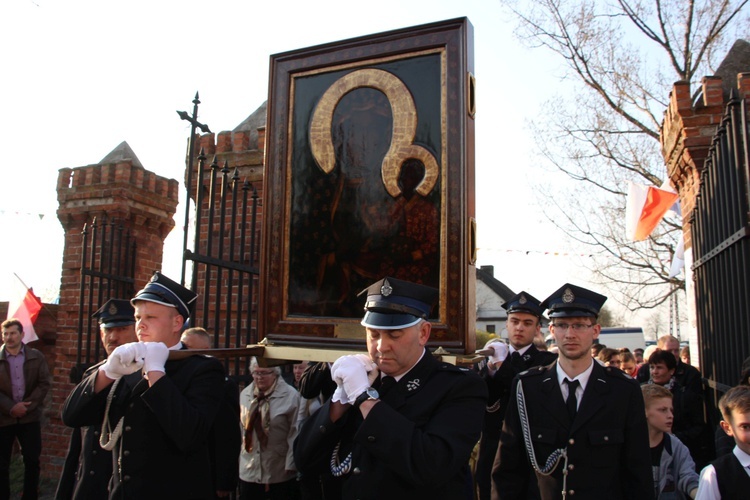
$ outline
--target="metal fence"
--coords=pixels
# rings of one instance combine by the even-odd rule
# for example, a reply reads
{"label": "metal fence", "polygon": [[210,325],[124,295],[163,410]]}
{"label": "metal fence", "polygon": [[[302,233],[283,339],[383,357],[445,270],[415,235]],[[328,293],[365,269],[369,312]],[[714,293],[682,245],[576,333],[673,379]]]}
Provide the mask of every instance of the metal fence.
{"label": "metal fence", "polygon": [[[206,169],[204,152],[200,151],[195,182],[189,182],[188,187],[194,186],[194,192],[188,194],[197,207],[193,226],[194,238],[193,250],[185,250],[183,263],[192,262],[191,280],[187,286],[200,295],[190,325],[201,326],[212,334],[215,347],[239,347],[259,342],[255,325],[255,308],[257,303],[259,244],[258,212],[259,196],[256,187],[249,182],[240,180],[239,168],[230,169],[227,162],[220,168],[217,159]],[[238,381],[248,380],[248,358],[237,358],[225,361],[226,372]]]}
{"label": "metal fence", "polygon": [[90,224],[85,224],[82,231],[81,275],[79,297],[78,330],[76,361],[70,375],[71,381],[77,383],[86,369],[106,356],[100,341],[98,323],[92,316],[105,301],[112,297],[129,298],[134,295],[134,278],[136,243],[129,230],[115,219],[109,219],[106,215],[98,219],[94,218]]}
{"label": "metal fence", "polygon": [[696,291],[696,304],[699,342],[701,346],[701,364],[703,375],[713,389],[714,403],[727,388],[736,384],[739,380],[741,363],[750,353],[750,226],[748,219],[749,197],[747,101],[733,96],[727,106],[723,121],[716,134],[701,172],[700,185],[692,220],[692,244],[694,259],[693,269]]}

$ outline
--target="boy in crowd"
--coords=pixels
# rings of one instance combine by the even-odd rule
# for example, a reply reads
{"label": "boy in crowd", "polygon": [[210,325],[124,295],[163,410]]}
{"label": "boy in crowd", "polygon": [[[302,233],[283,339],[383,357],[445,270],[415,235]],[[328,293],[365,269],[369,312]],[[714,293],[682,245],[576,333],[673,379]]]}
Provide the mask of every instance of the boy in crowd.
{"label": "boy in crowd", "polygon": [[732,388],[720,399],[719,404],[723,419],[720,424],[726,434],[733,437],[735,445],[732,453],[721,456],[701,471],[699,487],[696,499],[707,500],[746,498],[750,487],[750,430],[750,386],[741,385]]}
{"label": "boy in crowd", "polygon": [[695,498],[698,487],[699,478],[695,470],[695,465],[686,446],[677,438],[670,434],[673,422],[672,394],[669,390],[656,384],[646,384],[641,387],[644,399],[649,436],[649,444],[651,452],[651,461],[654,479],[655,495],[656,499],[667,498]]}

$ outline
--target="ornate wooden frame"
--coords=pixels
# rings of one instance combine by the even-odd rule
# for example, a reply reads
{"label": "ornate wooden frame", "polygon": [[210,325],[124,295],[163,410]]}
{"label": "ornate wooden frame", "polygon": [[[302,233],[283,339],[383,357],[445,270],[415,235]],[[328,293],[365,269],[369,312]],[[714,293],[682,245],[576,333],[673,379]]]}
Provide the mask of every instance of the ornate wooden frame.
{"label": "ornate wooden frame", "polygon": [[[439,306],[433,310],[431,344],[459,353],[474,352],[475,324],[474,123],[473,27],[465,17],[297,50],[271,56],[267,121],[259,316],[259,336],[278,344],[329,347],[363,346],[364,330],[360,325],[364,300],[355,293],[386,275],[433,285],[440,290]],[[433,236],[436,244],[426,250],[417,245]],[[418,205],[409,218],[404,213]],[[409,181],[407,172],[417,172]]]}

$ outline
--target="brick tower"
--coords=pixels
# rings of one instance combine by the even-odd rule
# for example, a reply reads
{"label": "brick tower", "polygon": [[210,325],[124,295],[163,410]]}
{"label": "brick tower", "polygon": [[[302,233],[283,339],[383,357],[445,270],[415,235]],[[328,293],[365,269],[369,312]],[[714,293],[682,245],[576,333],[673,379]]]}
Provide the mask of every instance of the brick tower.
{"label": "brick tower", "polygon": [[161,269],[164,240],[175,224],[173,217],[178,206],[178,180],[164,178],[146,170],[127,143],[123,142],[98,164],[75,168],[64,168],[59,171],[57,189],[59,205],[58,217],[64,229],[65,239],[60,290],[55,363],[51,370],[53,377],[51,401],[47,414],[49,421],[43,428],[43,443],[42,470],[45,477],[58,478],[67,448],[70,430],[62,424],[60,417],[62,405],[73,387],[68,378],[75,363],[78,340],[78,325],[83,245],[82,231],[85,224],[90,224],[95,217],[113,219],[128,229],[135,243],[134,287],[137,291],[148,281],[154,271]]}

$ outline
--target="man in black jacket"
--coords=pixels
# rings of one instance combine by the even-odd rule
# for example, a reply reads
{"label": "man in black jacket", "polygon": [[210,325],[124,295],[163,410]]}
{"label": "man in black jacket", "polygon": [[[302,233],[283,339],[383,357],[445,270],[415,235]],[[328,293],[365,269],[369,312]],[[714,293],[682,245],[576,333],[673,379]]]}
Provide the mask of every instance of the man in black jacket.
{"label": "man in black jacket", "polygon": [[[223,397],[224,368],[216,358],[197,355],[169,360],[169,350],[184,349],[179,339],[182,327],[190,315],[190,306],[196,297],[194,293],[159,273],[155,273],[154,277],[132,300],[135,310],[136,332],[140,342],[126,344],[116,348],[99,370],[82,381],[66,400],[63,412],[63,421],[70,426],[103,424],[102,446],[113,450],[113,473],[109,498],[161,499],[165,498],[198,499],[214,498],[214,491],[211,479],[208,438]],[[133,384],[126,376],[140,371],[143,375]]]}
{"label": "man in black jacket", "polygon": [[491,495],[491,473],[499,441],[503,421],[510,397],[512,381],[516,375],[533,367],[548,365],[554,362],[557,356],[550,352],[538,350],[533,343],[534,338],[540,334],[543,309],[538,300],[523,290],[502,305],[507,312],[506,329],[508,333],[509,347],[499,339],[493,339],[485,346],[486,350],[491,351],[483,375],[487,384],[489,396],[485,416],[476,468],[476,478],[480,500],[489,500]]}
{"label": "man in black jacket", "polygon": [[[101,425],[74,427],[62,473],[55,496],[55,500],[81,499],[103,499],[108,497],[108,487],[112,472],[112,456],[110,451],[102,449],[99,443]],[[134,308],[128,300],[110,299],[92,315],[98,319],[101,341],[107,355],[111,355],[116,348],[127,343],[136,342]],[[83,376],[85,378],[97,372],[103,361],[87,369]]]}
{"label": "man in black jacket", "polygon": [[616,367],[602,367],[590,357],[590,347],[601,331],[596,319],[607,297],[574,285],[565,284],[541,304],[548,309],[551,331],[558,347],[559,359],[550,366],[533,368],[517,376],[506,414],[492,478],[492,494],[495,499],[528,499],[530,477],[536,480],[542,500],[556,500],[562,497],[589,500],[654,499],[654,492],[648,435],[643,398],[638,383]]}
{"label": "man in black jacket", "polygon": [[425,347],[431,333],[431,324],[427,319],[438,295],[436,289],[391,278],[385,278],[366,289],[365,317],[360,324],[365,325],[368,354],[342,356],[331,366],[331,376],[337,384],[333,397],[305,421],[295,442],[294,455],[298,470],[305,475],[320,477],[326,487],[325,498],[399,499],[404,498],[467,498],[470,494],[469,456],[479,437],[486,400],[486,389],[480,378],[473,372],[436,360]]}

